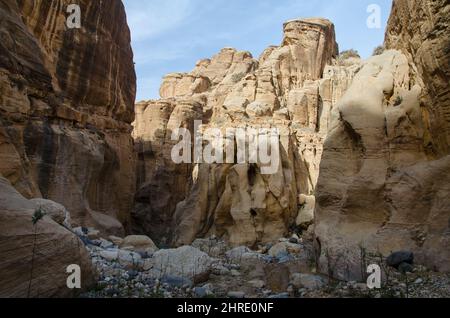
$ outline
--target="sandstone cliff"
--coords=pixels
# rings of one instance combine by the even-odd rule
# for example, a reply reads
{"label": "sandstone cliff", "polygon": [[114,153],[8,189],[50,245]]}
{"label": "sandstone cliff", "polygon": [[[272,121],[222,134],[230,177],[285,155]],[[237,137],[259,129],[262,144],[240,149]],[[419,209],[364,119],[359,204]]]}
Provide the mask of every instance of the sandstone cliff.
{"label": "sandstone cliff", "polygon": [[5,0],[0,3],[1,24],[0,63],[0,171],[26,198],[42,197],[54,200],[70,209],[75,224],[92,225],[107,231],[123,233],[122,223],[127,223],[135,187],[134,157],[130,123],[134,120],[135,77],[129,33],[123,6],[120,1],[81,1],[82,29],[67,29],[66,24],[68,1],[27,1]]}
{"label": "sandstone cliff", "polygon": [[[258,60],[254,59],[249,52],[240,52],[231,48],[225,48],[212,58],[199,61],[193,71],[187,74],[170,74],[165,77],[161,86],[161,100],[141,102],[136,105],[136,118],[133,135],[136,141],[139,154],[139,188],[133,213],[134,230],[145,233],[161,243],[178,245],[189,244],[198,237],[217,235],[226,239],[233,245],[245,244],[251,246],[275,240],[286,234],[295,226],[299,212],[312,213],[313,205],[306,204],[314,193],[322,150],[322,144],[334,113],[334,106],[345,90],[358,69],[359,61],[341,64],[336,62],[337,48],[333,24],[326,19],[305,19],[289,21],[284,25],[284,37],[281,45],[267,48]],[[228,163],[174,164],[171,158],[171,149],[177,141],[171,141],[172,131],[183,126],[194,133],[193,120],[202,120],[201,132],[213,127],[223,131],[227,128],[279,128],[280,164],[276,173],[267,176],[261,172],[261,164]]]}
{"label": "sandstone cliff", "polygon": [[395,0],[386,35],[386,45],[389,50],[366,61],[337,107],[339,115],[331,124],[331,130],[325,142],[316,194],[317,201],[315,231],[320,267],[323,272],[331,272],[338,277],[352,280],[361,278],[363,260],[362,255],[367,253],[387,255],[394,251],[409,250],[414,252],[418,263],[440,271],[450,271],[450,219],[449,182],[450,158],[448,149],[449,67],[449,16],[450,4],[446,1],[419,1]]}
{"label": "sandstone cliff", "polygon": [[[66,8],[72,2],[63,0],[49,1],[1,0],[0,5],[0,131],[0,210],[0,296],[49,297],[74,295],[66,286],[66,266],[77,263],[82,269],[82,288],[88,287],[92,277],[91,262],[81,241],[72,233],[46,216],[43,220],[33,227],[32,215],[43,201],[26,199],[41,198],[50,199],[63,205],[72,215],[72,225],[94,226],[106,233],[122,235],[129,219],[135,188],[135,157],[131,135],[131,123],[134,119],[135,77],[129,31],[122,1],[77,1],[81,8],[82,25],[80,29],[67,29],[66,24]],[[60,206],[50,202],[49,206]]]}

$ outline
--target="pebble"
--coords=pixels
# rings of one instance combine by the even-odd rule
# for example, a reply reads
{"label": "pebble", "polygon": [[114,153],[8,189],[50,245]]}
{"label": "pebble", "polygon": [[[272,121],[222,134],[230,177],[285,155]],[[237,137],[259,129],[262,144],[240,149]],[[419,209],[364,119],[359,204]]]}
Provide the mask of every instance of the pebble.
{"label": "pebble", "polygon": [[[95,246],[90,243],[85,246],[91,256],[92,262],[99,273],[97,287],[93,290],[82,295],[82,297],[98,297],[102,298],[119,297],[149,297],[186,298],[193,297],[202,298],[214,295],[213,291],[220,297],[226,296],[239,299],[249,296],[257,298],[287,298],[293,295],[297,289],[297,296],[308,297],[366,297],[370,296],[380,298],[385,296],[404,297],[406,292],[405,276],[400,272],[406,270],[408,282],[408,297],[450,297],[450,276],[429,271],[424,267],[419,265],[413,266],[407,263],[401,263],[398,271],[391,269],[388,286],[383,286],[383,292],[373,295],[378,291],[369,291],[366,284],[353,281],[346,283],[340,283],[333,288],[320,276],[303,273],[294,274],[289,286],[284,293],[274,293],[268,289],[264,289],[266,284],[257,271],[249,272],[241,270],[240,265],[231,263],[223,256],[218,258],[212,269],[213,274],[207,284],[195,287],[192,281],[175,277],[164,277],[157,279],[151,276],[151,255],[144,259],[138,254],[128,251],[119,250],[116,245],[111,246],[112,242],[98,238],[94,243],[101,246]],[[141,266],[131,267],[123,262],[119,262],[119,255],[133,255],[130,260],[135,265],[140,262]],[[254,288],[250,295],[241,290],[243,284]],[[277,265],[280,260],[275,258],[269,263]],[[271,258],[264,255],[261,259],[266,263]],[[148,271],[144,270],[144,264],[147,264]],[[84,235],[83,231],[79,228],[80,235]],[[223,278],[219,275],[231,275]]]}
{"label": "pebble", "polygon": [[245,298],[245,292],[239,291],[232,291],[228,292],[227,296],[230,298],[239,299]]}

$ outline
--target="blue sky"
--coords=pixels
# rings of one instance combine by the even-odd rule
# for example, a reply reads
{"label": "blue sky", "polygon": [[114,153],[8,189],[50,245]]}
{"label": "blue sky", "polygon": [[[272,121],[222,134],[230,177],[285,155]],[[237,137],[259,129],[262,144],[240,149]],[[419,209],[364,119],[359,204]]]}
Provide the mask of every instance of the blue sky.
{"label": "blue sky", "polygon": [[[224,47],[234,47],[239,50],[250,51],[256,59],[264,49],[270,45],[279,45],[282,38],[282,25],[285,20],[304,17],[325,17],[334,22],[340,50],[354,48],[365,58],[370,56],[374,48],[383,42],[386,23],[390,13],[392,0],[123,0],[132,34],[132,44],[134,52],[138,82],[137,100],[159,98],[159,88],[163,75],[173,72],[187,72],[193,69],[198,60],[211,57]],[[366,22],[370,14],[366,10],[371,3],[381,6],[381,29],[368,29]]]}

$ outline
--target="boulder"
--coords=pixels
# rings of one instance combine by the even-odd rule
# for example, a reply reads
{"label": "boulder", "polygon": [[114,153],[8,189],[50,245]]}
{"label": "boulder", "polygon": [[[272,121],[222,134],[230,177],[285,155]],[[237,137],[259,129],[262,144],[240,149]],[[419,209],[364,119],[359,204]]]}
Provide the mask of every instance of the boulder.
{"label": "boulder", "polygon": [[314,222],[315,197],[313,196],[309,196],[301,194],[299,200],[299,204],[300,206],[299,213],[296,220],[296,224],[301,227],[305,229],[307,229],[310,224]]}
{"label": "boulder", "polygon": [[159,278],[167,276],[173,276],[191,280],[196,284],[206,281],[209,278],[214,260],[205,253],[191,246],[185,246],[175,249],[160,250],[154,253],[151,259],[152,267],[150,274],[155,277]]}
{"label": "boulder", "polygon": [[122,244],[124,240],[125,239],[115,236],[109,236],[108,238],[114,245],[118,246],[122,245]]}
{"label": "boulder", "polygon": [[314,290],[319,289],[325,286],[327,282],[320,276],[316,275],[297,273],[293,273],[295,274],[291,275],[291,279],[290,283],[295,287],[299,289],[304,288],[310,290]]}
{"label": "boulder", "polygon": [[47,214],[33,226],[32,219],[36,211],[36,204],[26,199],[13,188],[7,180],[0,176],[0,256],[0,297],[6,298],[15,297],[19,298],[32,297],[70,297],[76,295],[80,290],[72,290],[67,287],[66,283],[68,276],[66,272],[69,265],[75,264],[81,267],[81,281],[82,291],[92,287],[95,275],[89,256],[82,243],[77,236],[53,220]]}
{"label": "boulder", "polygon": [[110,262],[118,260],[118,250],[103,250],[99,252],[99,256],[100,256],[106,260]]}
{"label": "boulder", "polygon": [[122,243],[120,244],[120,248],[126,248],[130,250],[132,250],[139,253],[149,253],[149,254],[153,253],[158,250],[157,246],[155,244],[149,237],[142,235],[132,235],[124,238]]}
{"label": "boulder", "polygon": [[265,274],[266,287],[274,292],[278,293],[285,292],[289,285],[289,276],[290,272],[288,266],[281,264],[269,264],[264,268]]}
{"label": "boulder", "polygon": [[228,291],[227,297],[229,298],[240,299],[245,298],[246,295],[245,292],[239,291],[230,291],[229,293]]}
{"label": "boulder", "polygon": [[411,265],[413,264],[414,260],[414,255],[412,252],[408,251],[399,251],[393,253],[387,257],[386,262],[387,265],[396,268],[398,268],[401,263],[407,263]]}
{"label": "boulder", "polygon": [[35,210],[40,208],[48,215],[57,223],[64,226],[69,229],[71,228],[70,218],[70,214],[65,207],[55,202],[48,200],[38,198],[30,200],[35,206]]}
{"label": "boulder", "polygon": [[296,244],[288,242],[279,242],[269,249],[268,254],[273,257],[281,257],[282,255],[286,255],[291,254],[296,255],[300,254],[301,250],[302,250],[301,245]]}
{"label": "boulder", "polygon": [[127,268],[131,268],[131,269],[139,267],[141,265],[141,261],[142,259],[141,255],[132,251],[126,250],[118,250],[117,255],[117,257],[119,264]]}

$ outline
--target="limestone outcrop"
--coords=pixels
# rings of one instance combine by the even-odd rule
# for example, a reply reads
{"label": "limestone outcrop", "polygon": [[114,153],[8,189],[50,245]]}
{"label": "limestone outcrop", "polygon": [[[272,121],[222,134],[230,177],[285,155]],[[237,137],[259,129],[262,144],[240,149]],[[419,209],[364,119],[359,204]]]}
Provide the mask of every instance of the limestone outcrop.
{"label": "limestone outcrop", "polygon": [[331,128],[325,142],[316,194],[315,231],[320,269],[337,277],[350,280],[361,279],[365,272],[363,255],[376,254],[386,257],[392,252],[405,250],[414,252],[415,261],[435,270],[450,271],[450,227],[449,177],[450,161],[448,149],[448,122],[447,118],[449,66],[448,40],[450,6],[447,1],[411,1],[395,0],[386,35],[386,46],[391,49],[366,61],[345,94],[336,107],[338,114],[331,122]]}
{"label": "limestone outcrop", "polygon": [[[267,48],[257,61],[249,52],[240,52],[231,48],[225,48],[212,58],[199,61],[191,73],[166,75],[161,86],[161,100],[139,102],[136,106],[136,119],[133,132],[139,157],[139,184],[133,216],[133,230],[146,234],[164,245],[189,245],[197,238],[216,235],[225,239],[235,246],[253,246],[278,239],[295,227],[299,208],[303,208],[299,201],[299,195],[313,195],[318,176],[323,142],[335,112],[334,107],[358,70],[359,60],[343,65],[334,58],[338,55],[333,23],[324,19],[301,19],[284,23],[284,37],[281,45]],[[204,145],[212,144],[212,150],[222,149],[207,136],[209,128],[216,128],[225,145],[238,143],[235,138],[226,135],[226,129],[256,130],[278,128],[279,162],[273,174],[265,174],[263,163],[237,160],[175,164],[171,157],[171,151],[178,142],[170,137],[179,128],[187,128],[193,139],[196,132],[205,133]],[[201,120],[202,125],[194,128],[194,120]],[[248,147],[251,143],[248,137],[244,143]],[[264,132],[257,137],[265,136]]]}
{"label": "limestone outcrop", "polygon": [[7,0],[0,3],[0,171],[25,198],[41,198],[50,199],[63,205],[69,210],[75,225],[93,226],[111,234],[122,234],[128,222],[135,189],[135,158],[130,124],[134,119],[135,77],[129,31],[122,1],[79,1],[82,20],[81,28],[69,29],[66,25],[68,1],[37,1]]}

